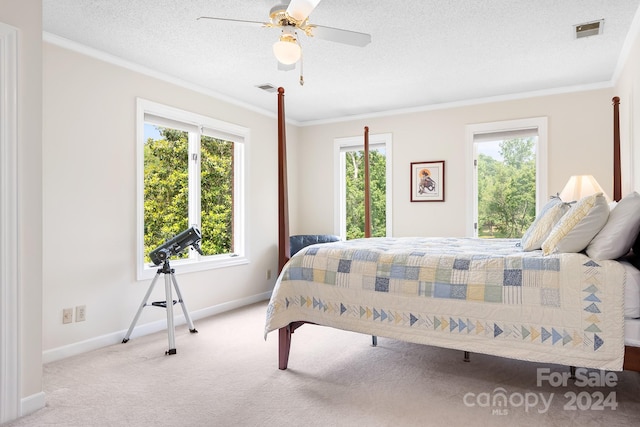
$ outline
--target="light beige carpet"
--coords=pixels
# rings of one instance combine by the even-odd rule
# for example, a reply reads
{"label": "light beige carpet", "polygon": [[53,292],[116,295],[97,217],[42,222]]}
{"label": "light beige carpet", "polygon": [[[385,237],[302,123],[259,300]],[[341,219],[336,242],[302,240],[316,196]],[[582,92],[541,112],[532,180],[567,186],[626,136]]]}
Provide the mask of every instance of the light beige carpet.
{"label": "light beige carpet", "polygon": [[[537,370],[547,368],[554,378],[568,369],[561,366],[529,363],[475,354],[471,354],[471,363],[463,363],[461,352],[379,338],[379,347],[372,348],[368,336],[307,324],[294,333],[289,370],[277,370],[277,333],[272,333],[264,342],[263,331],[266,302],[194,322],[199,334],[190,334],[184,325],[176,329],[176,355],[164,356],[168,343],[166,331],[45,365],[44,370],[45,408],[7,426],[426,426],[529,425],[568,426],[638,426],[640,422],[640,374],[635,372],[614,373],[618,385],[604,387],[552,386],[546,381],[537,387]],[[501,406],[498,398],[501,394],[508,400]],[[599,397],[609,397],[608,403]]]}

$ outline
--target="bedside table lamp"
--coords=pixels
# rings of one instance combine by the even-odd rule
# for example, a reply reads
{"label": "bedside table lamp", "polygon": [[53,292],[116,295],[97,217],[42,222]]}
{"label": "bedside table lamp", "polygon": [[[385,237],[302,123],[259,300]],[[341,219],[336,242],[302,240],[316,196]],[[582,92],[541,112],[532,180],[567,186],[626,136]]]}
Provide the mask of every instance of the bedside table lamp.
{"label": "bedside table lamp", "polygon": [[573,175],[569,180],[559,195],[559,196],[562,201],[569,202],[577,201],[584,197],[586,197],[598,193],[603,193],[603,194],[608,204],[611,200],[592,175]]}

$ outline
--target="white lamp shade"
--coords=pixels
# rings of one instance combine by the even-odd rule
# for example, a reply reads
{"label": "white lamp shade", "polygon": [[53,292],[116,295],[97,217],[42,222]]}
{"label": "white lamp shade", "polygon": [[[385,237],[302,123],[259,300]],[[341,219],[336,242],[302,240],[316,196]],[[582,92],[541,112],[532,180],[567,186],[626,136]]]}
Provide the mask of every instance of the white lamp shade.
{"label": "white lamp shade", "polygon": [[602,192],[607,202],[611,202],[608,196],[592,175],[576,175],[571,177],[559,195],[560,199],[565,202],[577,201],[585,197]]}
{"label": "white lamp shade", "polygon": [[281,38],[278,42],[274,43],[273,50],[274,54],[280,63],[287,65],[294,64],[300,59],[301,55],[301,49],[299,45],[294,41],[284,40]]}

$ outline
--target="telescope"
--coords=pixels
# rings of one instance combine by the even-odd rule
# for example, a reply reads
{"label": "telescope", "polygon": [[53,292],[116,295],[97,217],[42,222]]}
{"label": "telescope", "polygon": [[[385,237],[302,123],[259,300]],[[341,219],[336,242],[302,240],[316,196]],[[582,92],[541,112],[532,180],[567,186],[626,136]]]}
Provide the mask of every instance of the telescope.
{"label": "telescope", "polygon": [[183,231],[158,247],[149,253],[149,257],[154,265],[158,265],[173,256],[178,254],[187,248],[191,246],[201,255],[203,255],[199,243],[201,239],[201,232],[197,227],[193,226],[190,228]]}
{"label": "telescope", "polygon": [[[152,281],[142,302],[122,342],[127,343],[144,307],[148,306],[147,302],[153,290],[155,284],[160,275],[164,273],[165,283],[165,301],[157,301],[150,304],[152,306],[165,308],[167,313],[167,326],[169,342],[169,349],[164,354],[176,354],[174,328],[173,305],[179,302],[191,333],[197,333],[187,309],[174,274],[174,269],[170,267],[169,262],[170,257],[178,254],[190,246],[203,255],[199,243],[201,239],[201,232],[197,227],[193,226],[183,231],[158,247],[149,253],[149,256],[154,265],[164,264],[157,271],[156,275]],[[178,299],[174,300],[172,296],[171,283],[174,286]]]}

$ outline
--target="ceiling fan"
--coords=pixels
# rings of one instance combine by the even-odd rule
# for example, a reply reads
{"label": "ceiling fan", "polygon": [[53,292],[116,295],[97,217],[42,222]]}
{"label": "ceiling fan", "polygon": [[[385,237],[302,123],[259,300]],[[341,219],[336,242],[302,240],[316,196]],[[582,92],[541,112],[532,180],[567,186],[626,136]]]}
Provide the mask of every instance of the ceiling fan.
{"label": "ceiling fan", "polygon": [[[321,0],[290,0],[292,1],[276,5],[269,11],[270,22],[252,21],[217,17],[202,16],[197,19],[206,19],[256,25],[271,28],[277,28],[282,31],[278,41],[273,46],[273,52],[278,61],[278,67],[282,70],[289,70],[294,69],[296,63],[302,58],[302,50],[298,40],[298,30],[302,32],[307,36],[355,46],[363,47],[371,42],[371,35],[364,33],[313,24],[309,23],[308,17]],[[302,70],[299,83],[303,84]]]}

